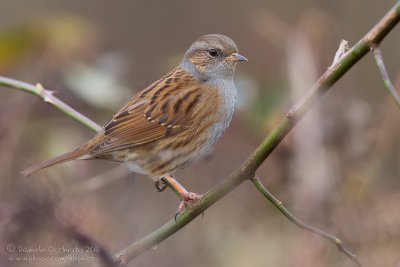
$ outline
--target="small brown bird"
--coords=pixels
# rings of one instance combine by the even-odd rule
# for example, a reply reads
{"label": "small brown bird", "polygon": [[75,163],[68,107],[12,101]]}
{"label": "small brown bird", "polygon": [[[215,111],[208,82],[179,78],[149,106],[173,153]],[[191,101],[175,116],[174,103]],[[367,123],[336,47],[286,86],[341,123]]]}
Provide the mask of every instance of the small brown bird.
{"label": "small brown bird", "polygon": [[[29,176],[52,165],[76,159],[105,159],[120,162],[125,162],[132,171],[145,174],[156,179],[163,177],[172,177],[175,171],[184,167],[209,151],[230,123],[234,110],[236,94],[234,82],[235,63],[248,60],[238,53],[238,49],[234,41],[224,35],[216,34],[210,34],[201,37],[192,44],[184,56],[179,66],[166,75],[138,93],[117,113],[113,117],[93,139],[74,150],[27,169],[22,174]],[[183,201],[194,199],[194,195],[182,195]]]}

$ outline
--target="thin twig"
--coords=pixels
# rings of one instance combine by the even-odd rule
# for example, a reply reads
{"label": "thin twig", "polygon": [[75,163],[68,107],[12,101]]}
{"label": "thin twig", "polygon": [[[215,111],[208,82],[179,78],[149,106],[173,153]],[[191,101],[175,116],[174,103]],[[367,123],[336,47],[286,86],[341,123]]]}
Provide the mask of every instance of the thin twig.
{"label": "thin twig", "polygon": [[319,229],[313,227],[306,224],[300,220],[295,217],[283,204],[283,203],[274,197],[261,182],[258,177],[255,177],[251,180],[260,193],[265,196],[268,200],[270,202],[277,208],[278,208],[280,212],[292,222],[296,225],[302,229],[306,230],[321,236],[331,242],[345,255],[360,266],[362,265],[357,258],[357,255],[351,252],[345,247],[340,239]]}
{"label": "thin twig", "polygon": [[377,44],[372,47],[373,54],[376,62],[381,74],[383,80],[386,87],[389,91],[390,92],[399,108],[400,108],[400,96],[398,92],[397,92],[390,79],[385,66],[380,48]]}
{"label": "thin twig", "polygon": [[54,92],[43,88],[41,84],[34,85],[16,80],[0,76],[0,85],[11,88],[22,90],[37,96],[46,102],[55,107],[62,112],[68,116],[74,119],[95,132],[99,132],[102,128],[96,123],[71,107],[56,97],[54,96]]}

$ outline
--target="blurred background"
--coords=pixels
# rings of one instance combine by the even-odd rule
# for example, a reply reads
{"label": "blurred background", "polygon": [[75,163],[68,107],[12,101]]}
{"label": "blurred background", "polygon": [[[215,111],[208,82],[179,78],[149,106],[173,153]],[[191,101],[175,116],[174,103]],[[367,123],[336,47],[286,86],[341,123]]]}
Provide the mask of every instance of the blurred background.
{"label": "blurred background", "polygon": [[[187,1],[48,1],[0,1],[3,12],[0,18],[0,75],[32,83],[40,82],[44,87],[56,91],[57,96],[101,125],[105,124],[130,96],[173,68],[193,41],[203,34],[220,33],[230,36],[250,61],[237,67],[236,80],[239,94],[236,113],[230,127],[215,147],[213,154],[177,173],[177,179],[191,191],[203,194],[237,168],[331,63],[341,39],[347,39],[352,46],[382,17],[395,1],[302,0],[298,1],[259,0]],[[366,266],[398,266],[400,259],[400,139],[400,112],[385,88],[372,56],[368,55],[337,83],[296,127],[259,169],[258,175],[264,184],[297,216],[305,222],[339,236]],[[67,256],[65,252],[7,252],[7,245],[12,244],[18,248],[79,247],[68,229],[75,229],[86,234],[114,253],[155,230],[174,216],[179,200],[171,190],[157,193],[150,179],[128,172],[123,166],[105,161],[76,161],[52,168],[30,178],[21,177],[20,171],[27,167],[77,147],[93,135],[91,131],[37,98],[24,92],[0,87],[0,266],[53,266],[55,262],[25,261],[10,261],[10,256]],[[198,218],[155,248],[137,257],[127,266],[355,266],[328,241],[297,228],[260,195],[251,183],[246,182],[207,210],[203,218]],[[382,44],[383,56],[390,75],[396,87],[400,90],[400,28],[396,27]],[[96,261],[77,262],[69,260],[58,262],[58,266],[96,266]]]}

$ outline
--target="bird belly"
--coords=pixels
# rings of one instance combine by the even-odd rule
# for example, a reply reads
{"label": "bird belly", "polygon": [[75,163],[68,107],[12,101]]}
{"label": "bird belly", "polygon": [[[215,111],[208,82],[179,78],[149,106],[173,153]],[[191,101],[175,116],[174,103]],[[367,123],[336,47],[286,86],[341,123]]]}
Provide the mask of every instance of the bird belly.
{"label": "bird belly", "polygon": [[177,170],[185,167],[194,161],[200,158],[211,151],[213,146],[223,132],[225,128],[226,123],[215,123],[202,134],[195,131],[188,133],[188,132],[177,138],[169,138],[159,142],[153,143],[151,147],[147,146],[133,148],[122,151],[118,151],[119,160],[123,161],[130,170],[134,172],[144,174],[154,178],[172,174]]}
{"label": "bird belly", "polygon": [[201,156],[203,149],[191,151],[190,152],[191,148],[185,147],[187,148],[171,149],[168,148],[157,151],[149,151],[145,154],[139,153],[130,153],[129,157],[125,158],[124,162],[128,169],[134,172],[147,175],[153,178],[155,178],[173,174],[176,170],[180,169],[186,166],[196,159]]}
{"label": "bird belly", "polygon": [[209,153],[216,142],[220,137],[228,126],[232,118],[234,107],[235,94],[226,90],[224,93],[230,92],[225,96],[218,99],[217,109],[211,114],[206,111],[201,111],[205,113],[197,115],[202,118],[199,123],[193,125],[191,129],[188,129],[181,133],[170,137],[163,138],[152,143],[128,149],[126,153],[117,153],[122,156],[121,161],[127,162],[128,168],[135,172],[145,174],[151,177],[158,177],[172,174],[177,170],[185,167],[194,161]]}

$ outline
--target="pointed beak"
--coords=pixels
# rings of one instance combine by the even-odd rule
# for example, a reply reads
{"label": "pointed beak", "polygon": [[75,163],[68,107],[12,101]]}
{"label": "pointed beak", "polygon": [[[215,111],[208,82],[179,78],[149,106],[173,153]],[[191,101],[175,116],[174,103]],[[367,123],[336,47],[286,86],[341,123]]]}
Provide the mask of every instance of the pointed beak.
{"label": "pointed beak", "polygon": [[227,60],[234,62],[248,61],[248,59],[247,58],[243,56],[238,53],[232,53],[231,55],[227,57]]}

